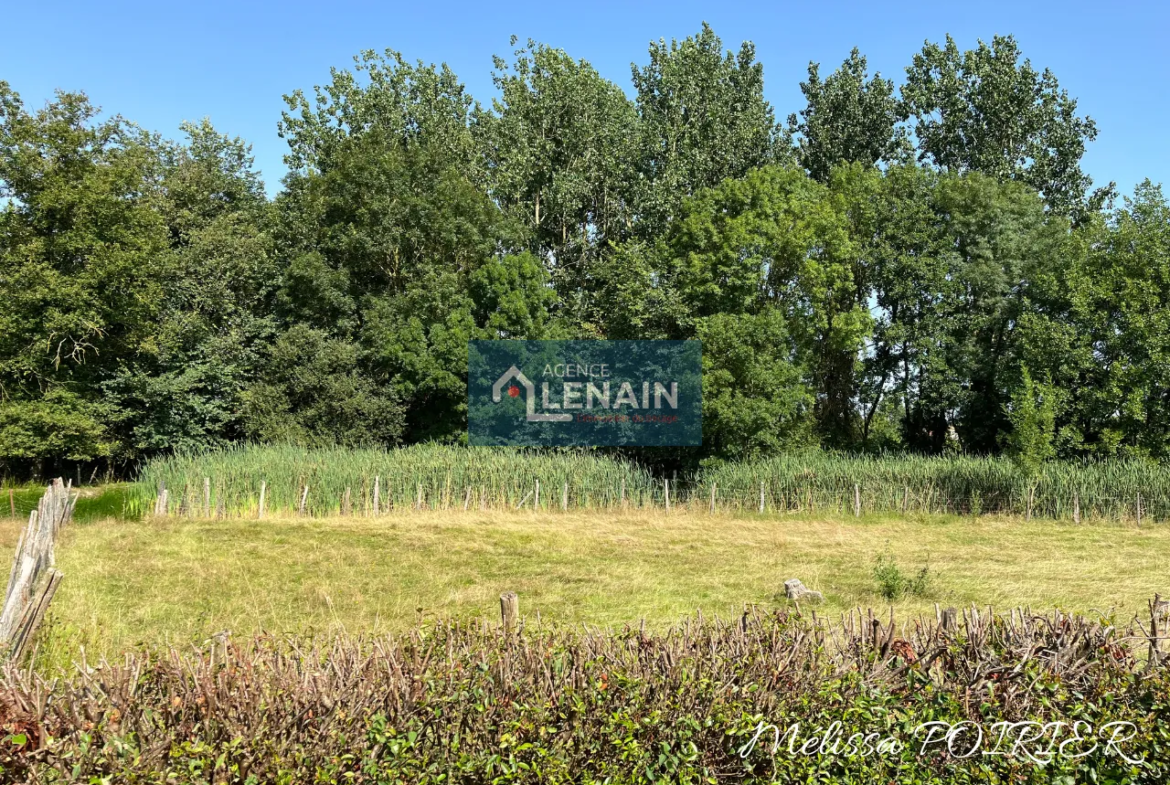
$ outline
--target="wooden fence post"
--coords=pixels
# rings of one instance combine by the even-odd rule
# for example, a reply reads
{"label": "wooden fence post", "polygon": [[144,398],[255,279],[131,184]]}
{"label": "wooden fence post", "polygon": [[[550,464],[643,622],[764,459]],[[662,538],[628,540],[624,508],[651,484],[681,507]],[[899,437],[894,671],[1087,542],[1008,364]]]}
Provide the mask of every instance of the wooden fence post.
{"label": "wooden fence post", "polygon": [[1033,513],[1034,495],[1035,487],[1031,486],[1028,490],[1026,509],[1026,521],[1030,521]]}
{"label": "wooden fence post", "polygon": [[381,512],[380,487],[380,476],[375,475],[375,479],[373,493],[373,514],[375,517],[379,516]]}
{"label": "wooden fence post", "polygon": [[203,480],[203,511],[204,517],[211,518],[211,491],[210,478],[206,477]]}
{"label": "wooden fence post", "polygon": [[717,485],[714,481],[711,486],[710,507],[710,514],[714,514],[716,509],[716,501]]}
{"label": "wooden fence post", "polygon": [[1075,524],[1081,524],[1081,517],[1079,501],[1079,494],[1074,490],[1073,507],[1073,520]]}
{"label": "wooden fence post", "polygon": [[534,510],[539,510],[540,504],[540,483],[539,479],[535,479],[534,502]]}
{"label": "wooden fence post", "polygon": [[258,509],[258,519],[263,519],[265,510],[266,492],[266,481],[262,480],[260,490]]}
{"label": "wooden fence post", "polygon": [[566,481],[563,485],[562,498],[562,510],[567,512],[568,506],[568,484]]}
{"label": "wooden fence post", "polygon": [[669,480],[664,478],[664,500],[665,510],[668,511],[670,510],[670,489]]}
{"label": "wooden fence post", "polygon": [[16,511],[14,497],[14,490],[10,488],[9,492],[10,500],[10,507],[11,517],[16,518]]}
{"label": "wooden fence post", "polygon": [[1161,639],[1160,635],[1161,621],[1163,617],[1170,614],[1170,601],[1162,600],[1160,594],[1155,593],[1153,600],[1149,602],[1150,616],[1149,658],[1147,664],[1147,670],[1161,664]]}
{"label": "wooden fence post", "polygon": [[423,506],[423,488],[421,483],[418,483],[417,486],[416,509],[421,510]]}
{"label": "wooden fence post", "polygon": [[764,482],[760,482],[759,508],[759,512],[761,513],[765,512],[765,486]]}
{"label": "wooden fence post", "polygon": [[302,516],[305,515],[307,501],[307,497],[309,492],[309,487],[307,484],[303,486],[298,506],[298,514]]}
{"label": "wooden fence post", "polygon": [[620,505],[624,508],[625,506],[626,486],[626,482],[624,477],[623,477],[620,484],[619,501]]}
{"label": "wooden fence post", "polygon": [[1141,526],[1142,514],[1142,500],[1140,492],[1136,495],[1136,517],[1137,527],[1140,528]]}
{"label": "wooden fence post", "polygon": [[861,506],[859,485],[855,483],[854,486],[854,516],[859,518]]}
{"label": "wooden fence post", "polygon": [[518,595],[514,592],[509,591],[500,595],[501,617],[502,626],[505,632],[512,632],[516,630],[518,626],[519,616],[519,604]]}

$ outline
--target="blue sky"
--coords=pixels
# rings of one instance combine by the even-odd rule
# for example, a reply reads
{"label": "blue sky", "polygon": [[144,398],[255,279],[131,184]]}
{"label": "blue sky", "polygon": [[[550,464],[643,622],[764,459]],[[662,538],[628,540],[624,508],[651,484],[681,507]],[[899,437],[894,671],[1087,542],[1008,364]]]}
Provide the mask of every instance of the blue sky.
{"label": "blue sky", "polygon": [[1170,123],[1170,60],[1164,53],[1170,27],[1170,4],[1150,2],[1119,4],[996,2],[959,3],[768,3],[755,6],[730,2],[590,3],[245,3],[121,4],[25,3],[9,0],[0,10],[7,31],[0,52],[0,78],[9,81],[30,107],[40,107],[57,88],[86,91],[97,105],[174,138],[180,122],[209,116],[218,129],[249,141],[271,193],[278,188],[285,145],[275,132],[285,93],[327,82],[330,66],[347,67],[359,50],[395,48],[411,59],[449,63],[476,98],[487,104],[492,96],[491,55],[510,55],[509,35],[540,40],[593,63],[600,73],[630,92],[630,62],[645,63],[649,40],[687,37],[708,21],[730,49],[752,39],[765,69],[766,93],[780,119],[804,107],[798,85],[812,59],[831,72],[855,45],[868,57],[870,69],[900,81],[906,66],[925,40],[940,41],[950,32],[964,49],[998,34],[1014,34],[1037,69],[1048,67],[1098,125],[1099,134],[1082,165],[1099,185],[1114,179],[1124,194],[1147,176],[1156,182],[1170,181],[1170,162],[1165,141]]}

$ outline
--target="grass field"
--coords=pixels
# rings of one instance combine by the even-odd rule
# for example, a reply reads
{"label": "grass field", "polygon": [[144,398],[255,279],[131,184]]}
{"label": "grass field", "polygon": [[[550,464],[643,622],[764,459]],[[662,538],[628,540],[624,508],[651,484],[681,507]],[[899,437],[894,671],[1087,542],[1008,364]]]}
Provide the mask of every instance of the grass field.
{"label": "grass field", "polygon": [[[1032,522],[990,516],[814,517],[795,515],[711,515],[661,511],[544,513],[406,511],[378,518],[274,519],[270,520],[112,519],[75,523],[64,533],[56,561],[65,574],[37,659],[43,667],[69,663],[84,646],[88,656],[116,653],[142,643],[198,643],[224,628],[242,636],[261,629],[273,632],[382,632],[403,629],[429,617],[496,615],[501,591],[518,591],[524,616],[558,622],[613,626],[640,621],[663,627],[700,608],[706,614],[738,614],[746,602],[770,608],[783,604],[783,580],[796,576],[827,596],[819,612],[834,614],[853,606],[884,607],[873,573],[875,558],[888,552],[908,574],[928,565],[932,588],[924,595],[895,602],[898,618],[933,612],[933,604],[1059,607],[1084,612],[1114,608],[1122,618],[1142,609],[1155,590],[1170,594],[1170,525],[1138,529],[1128,524]],[[0,522],[0,547],[11,553],[20,523]]]}

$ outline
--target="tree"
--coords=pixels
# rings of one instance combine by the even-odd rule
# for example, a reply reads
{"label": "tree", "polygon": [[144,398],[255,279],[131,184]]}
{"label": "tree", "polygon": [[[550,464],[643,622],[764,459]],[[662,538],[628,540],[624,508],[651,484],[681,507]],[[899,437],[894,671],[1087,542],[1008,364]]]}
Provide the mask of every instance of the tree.
{"label": "tree", "polygon": [[722,42],[705,22],[700,33],[681,42],[661,40],[650,45],[650,62],[642,68],[632,65],[640,129],[640,189],[637,194],[640,237],[658,237],[686,198],[725,179],[742,177],[753,169],[775,161],[788,146],[775,120],[773,109],[763,97],[763,67],[755,59],[754,45],[744,41],[737,55],[722,50]]}
{"label": "tree", "polygon": [[1043,371],[1066,396],[1059,424],[1057,445],[1067,455],[1166,457],[1170,438],[1170,340],[1170,208],[1160,188],[1147,181],[1137,187],[1122,209],[1095,218],[1078,229],[1060,266],[1031,289],[1034,305],[1022,327],[1021,356],[1035,371]]}
{"label": "tree", "polygon": [[796,347],[786,328],[782,314],[775,308],[767,307],[755,314],[718,314],[700,319],[696,326],[696,335],[703,343],[703,378],[702,383],[704,446],[707,452],[721,457],[749,459],[776,453],[783,449],[808,443],[812,435],[812,413],[813,397],[804,382],[802,370],[795,361]]}
{"label": "tree", "polygon": [[314,446],[339,445],[360,446],[392,446],[398,443],[403,427],[403,412],[393,391],[373,382],[359,368],[361,353],[358,347],[303,325],[297,325],[285,332],[275,344],[261,380],[245,392],[243,410],[248,436],[254,440]]}
{"label": "tree", "polygon": [[671,276],[691,319],[718,314],[756,313],[766,306],[779,307],[798,346],[798,358],[808,371],[816,397],[816,413],[822,433],[829,441],[848,445],[855,436],[855,366],[870,325],[863,292],[854,275],[855,256],[846,221],[828,190],[795,168],[764,167],[739,180],[728,180],[688,201],[668,241],[673,266]]}
{"label": "tree", "polygon": [[1020,469],[1031,479],[1038,475],[1043,464],[1056,456],[1053,442],[1057,402],[1057,394],[1050,384],[1038,384],[1033,381],[1026,367],[1020,369],[1020,382],[1005,412],[1012,426],[1006,437],[1007,452]]}
{"label": "tree", "polygon": [[798,119],[795,114],[788,118],[789,131],[798,137],[797,159],[813,178],[827,183],[831,171],[837,164],[855,162],[868,166],[880,163],[892,163],[908,157],[910,146],[906,131],[899,124],[905,117],[891,80],[882,79],[880,73],[868,80],[866,59],[855,47],[842,65],[822,82],[819,76],[819,64],[809,62],[808,80],[799,85],[808,103]]}
{"label": "tree", "polygon": [[207,119],[199,124],[183,124],[188,143],[162,145],[163,166],[162,185],[165,197],[158,207],[168,227],[171,248],[159,260],[164,296],[148,341],[134,355],[122,358],[102,387],[104,397],[114,406],[114,420],[129,452],[140,456],[170,449],[203,449],[223,446],[242,437],[241,395],[262,364],[264,348],[276,334],[276,321],[272,313],[277,270],[269,234],[269,211],[261,180],[255,170],[250,148],[241,140],[218,134]]}
{"label": "tree", "polygon": [[388,49],[381,55],[369,49],[354,57],[353,70],[331,69],[331,83],[316,89],[312,102],[299,89],[283,97],[290,110],[283,113],[278,129],[290,148],[285,160],[293,174],[328,171],[340,145],[367,132],[376,132],[407,145],[421,143],[431,146],[437,156],[455,166],[464,175],[474,179],[478,173],[478,158],[469,125],[472,100],[454,73],[445,65],[410,64],[396,51]]}
{"label": "tree", "polygon": [[29,113],[7,83],[0,82],[0,284],[6,303],[0,314],[0,401],[5,439],[0,445],[0,460],[33,462],[55,458],[83,461],[114,457],[125,449],[113,428],[111,407],[102,400],[102,387],[123,360],[148,347],[165,297],[162,288],[170,239],[159,207],[165,196],[158,187],[163,167],[156,143],[144,133],[117,116],[98,122],[98,111],[83,94],[60,93],[40,111]]}
{"label": "tree", "polygon": [[600,77],[588,62],[572,60],[565,52],[529,41],[527,47],[516,50],[512,65],[496,57],[494,81],[501,97],[493,101],[494,112],[475,112],[474,130],[483,150],[492,196],[524,230],[524,245],[548,267],[563,304],[579,313],[589,295],[591,270],[610,242],[619,241],[627,232],[632,220],[630,191],[636,152],[636,116],[633,104],[618,86]]}
{"label": "tree", "polygon": [[1037,74],[1027,58],[1020,62],[1020,50],[1013,36],[994,36],[990,45],[980,40],[977,49],[961,52],[950,35],[943,46],[927,42],[907,70],[907,79],[900,92],[908,115],[913,118],[921,159],[953,172],[978,171],[1002,180],[1020,180],[1040,192],[1053,211],[1075,217],[1097,210],[1112,193],[1112,185],[1088,195],[1092,180],[1079,168],[1086,144],[1097,137],[1096,123],[1088,116],[1077,116],[1077,101],[1069,97],[1049,70]]}
{"label": "tree", "polygon": [[491,260],[475,271],[469,280],[469,289],[478,336],[487,339],[518,339],[539,340],[551,337],[549,311],[556,298],[548,283],[548,274],[537,258],[530,254],[522,253]]}
{"label": "tree", "polygon": [[[468,290],[472,274],[511,245],[512,231],[505,217],[468,172],[466,161],[452,151],[450,117],[444,112],[433,137],[427,129],[434,120],[434,90],[424,90],[422,109],[407,100],[407,109],[421,111],[420,129],[394,126],[405,116],[397,111],[414,92],[403,87],[417,77],[414,71],[404,77],[400,62],[393,74],[381,74],[369,89],[389,92],[380,99],[360,91],[352,100],[385,110],[390,120],[328,134],[313,168],[290,177],[288,198],[281,204],[281,241],[289,260],[280,295],[288,322],[309,324],[362,348],[356,367],[372,383],[392,387],[405,410],[404,436],[412,440],[462,438],[466,413],[466,343],[475,329]],[[457,91],[449,84],[439,105],[449,108]],[[313,139],[326,121],[310,120],[304,127],[313,129]],[[348,85],[349,81],[335,73],[335,81]],[[434,87],[429,75],[422,82]]]}

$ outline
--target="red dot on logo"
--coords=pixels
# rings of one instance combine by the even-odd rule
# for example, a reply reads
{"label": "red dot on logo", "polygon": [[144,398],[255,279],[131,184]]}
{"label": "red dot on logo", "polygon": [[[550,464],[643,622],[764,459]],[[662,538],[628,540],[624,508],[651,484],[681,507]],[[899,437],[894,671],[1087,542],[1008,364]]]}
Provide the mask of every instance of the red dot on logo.
{"label": "red dot on logo", "polygon": [[509,387],[508,392],[509,396],[514,398],[519,396],[520,392],[519,388],[514,385]]}

